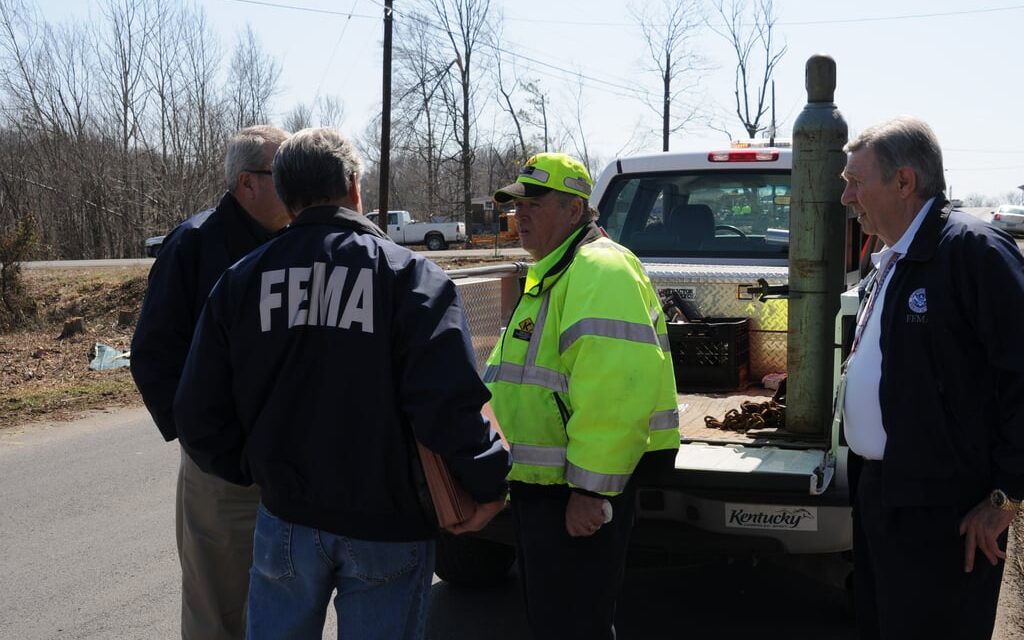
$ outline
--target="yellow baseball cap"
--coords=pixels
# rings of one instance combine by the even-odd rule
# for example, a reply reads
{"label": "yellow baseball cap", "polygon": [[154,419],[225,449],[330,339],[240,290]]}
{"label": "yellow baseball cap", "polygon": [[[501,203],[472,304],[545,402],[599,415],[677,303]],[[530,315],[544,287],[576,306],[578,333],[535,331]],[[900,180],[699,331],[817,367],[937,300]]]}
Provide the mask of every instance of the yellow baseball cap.
{"label": "yellow baseball cap", "polygon": [[593,182],[585,166],[579,161],[564,153],[541,153],[533,156],[526,162],[515,182],[496,191],[493,197],[496,202],[502,204],[516,198],[531,198],[541,196],[549,190],[559,191],[578,196],[586,200],[590,197]]}

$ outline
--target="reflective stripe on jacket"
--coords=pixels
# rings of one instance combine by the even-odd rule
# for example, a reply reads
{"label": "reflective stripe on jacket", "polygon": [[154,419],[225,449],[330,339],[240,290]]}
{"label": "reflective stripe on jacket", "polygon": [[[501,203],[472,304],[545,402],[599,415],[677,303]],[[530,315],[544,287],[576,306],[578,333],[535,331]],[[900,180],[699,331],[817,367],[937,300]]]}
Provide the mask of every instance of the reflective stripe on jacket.
{"label": "reflective stripe on jacket", "polygon": [[508,479],[533,484],[565,484],[608,496],[622,492],[642,455],[649,451],[679,448],[677,398],[666,326],[659,299],[638,259],[628,250],[605,237],[593,223],[573,235],[550,254],[529,269],[524,292],[506,330],[488,360],[484,379],[493,395],[492,406],[512,449],[513,467]]}

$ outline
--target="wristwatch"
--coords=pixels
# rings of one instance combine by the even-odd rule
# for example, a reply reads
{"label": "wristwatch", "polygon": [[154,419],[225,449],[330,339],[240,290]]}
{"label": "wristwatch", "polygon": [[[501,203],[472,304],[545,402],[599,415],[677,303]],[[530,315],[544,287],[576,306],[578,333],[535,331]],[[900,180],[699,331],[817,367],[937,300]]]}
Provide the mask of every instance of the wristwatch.
{"label": "wristwatch", "polygon": [[990,502],[992,506],[998,509],[1014,513],[1020,510],[1022,501],[1009,498],[1005,492],[999,489],[994,489],[990,495]]}

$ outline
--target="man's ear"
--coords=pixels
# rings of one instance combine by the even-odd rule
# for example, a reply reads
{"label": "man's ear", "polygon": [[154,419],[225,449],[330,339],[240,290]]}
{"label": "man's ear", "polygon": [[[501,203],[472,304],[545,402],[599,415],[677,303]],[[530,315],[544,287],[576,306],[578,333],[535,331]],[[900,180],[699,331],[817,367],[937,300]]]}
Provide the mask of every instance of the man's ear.
{"label": "man's ear", "polygon": [[572,200],[573,203],[571,215],[571,221],[574,226],[579,225],[584,214],[585,210],[584,204],[582,199],[577,197]]}
{"label": "man's ear", "polygon": [[906,166],[904,166],[897,169],[895,176],[900,195],[907,196],[912,196],[916,191],[916,175],[913,169]]}
{"label": "man's ear", "polygon": [[353,209],[357,211],[361,211],[361,197],[358,174],[353,173],[350,178],[349,191],[349,196]]}

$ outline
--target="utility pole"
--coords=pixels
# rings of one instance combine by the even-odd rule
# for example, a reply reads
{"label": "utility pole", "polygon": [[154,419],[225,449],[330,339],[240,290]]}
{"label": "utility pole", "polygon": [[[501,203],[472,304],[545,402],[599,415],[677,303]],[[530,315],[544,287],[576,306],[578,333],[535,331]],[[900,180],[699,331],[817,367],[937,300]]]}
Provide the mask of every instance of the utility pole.
{"label": "utility pole", "polygon": [[382,108],[379,187],[378,226],[387,234],[388,221],[390,157],[391,101],[392,34],[393,0],[385,0],[384,23]]}
{"label": "utility pole", "polygon": [[663,75],[663,109],[662,113],[663,117],[663,152],[669,152],[670,120],[671,96],[670,88],[672,79],[671,76],[671,52],[666,50],[666,56],[665,71]]}

